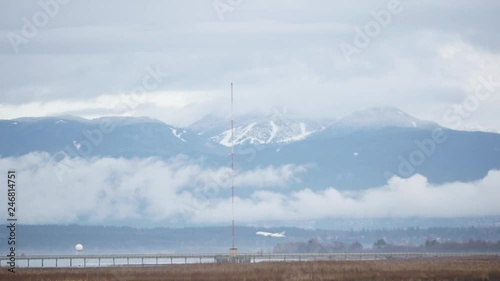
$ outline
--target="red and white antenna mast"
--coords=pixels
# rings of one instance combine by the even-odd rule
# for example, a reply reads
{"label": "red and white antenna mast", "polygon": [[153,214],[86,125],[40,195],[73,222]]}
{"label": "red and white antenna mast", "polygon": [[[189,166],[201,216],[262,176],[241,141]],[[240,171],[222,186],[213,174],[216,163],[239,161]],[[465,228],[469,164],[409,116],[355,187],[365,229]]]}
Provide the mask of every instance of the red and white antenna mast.
{"label": "red and white antenna mast", "polygon": [[233,84],[231,81],[231,185],[232,195],[231,199],[232,207],[232,247],[230,248],[230,252],[231,256],[236,256],[237,254],[237,249],[235,246],[235,223],[234,225],[235,219],[234,221],[235,216],[234,209],[235,209],[234,204],[234,196],[235,192],[234,181],[234,145],[235,141],[234,134],[234,130],[233,109]]}

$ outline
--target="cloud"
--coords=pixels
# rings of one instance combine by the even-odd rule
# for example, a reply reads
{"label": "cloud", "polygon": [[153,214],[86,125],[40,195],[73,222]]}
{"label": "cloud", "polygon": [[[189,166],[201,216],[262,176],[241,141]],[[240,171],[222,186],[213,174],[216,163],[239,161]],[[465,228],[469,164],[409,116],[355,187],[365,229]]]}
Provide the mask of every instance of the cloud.
{"label": "cloud", "polygon": [[[178,156],[166,161],[153,158],[143,159],[100,158],[88,159],[75,158],[63,160],[68,169],[60,181],[56,175],[57,164],[47,153],[32,153],[20,157],[0,159],[0,169],[4,171],[14,168],[17,172],[18,206],[18,215],[20,223],[40,224],[45,223],[89,223],[94,224],[114,222],[127,223],[138,221],[153,225],[169,225],[177,223],[200,224],[224,224],[230,222],[231,207],[229,170],[225,168],[214,168],[206,167],[196,159]],[[304,188],[296,190],[286,189],[287,183],[298,182],[301,174],[307,172],[306,166],[287,165],[279,167],[264,167],[249,171],[238,172],[235,180],[238,184],[237,196],[235,200],[237,223],[253,223],[257,222],[315,220],[326,218],[441,217],[467,217],[500,215],[500,207],[496,199],[500,197],[500,171],[490,171],[484,179],[470,183],[450,183],[437,186],[429,184],[424,176],[416,175],[407,179],[393,178],[385,186],[358,192],[342,192],[332,187]],[[5,195],[0,200],[1,205],[6,205]]]}
{"label": "cloud", "polygon": [[[0,70],[0,106],[1,118],[70,114],[86,117],[113,115],[152,116],[172,125],[185,126],[204,115],[229,109],[228,102],[229,82],[235,82],[236,113],[269,113],[274,107],[287,106],[290,110],[306,117],[338,117],[359,109],[380,105],[394,105],[418,117],[439,122],[442,114],[453,104],[462,100],[479,75],[500,77],[499,60],[500,45],[498,29],[500,5],[494,0],[483,1],[479,5],[466,0],[452,1],[400,1],[404,8],[350,64],[346,61],[339,48],[342,42],[353,43],[355,26],[362,28],[373,19],[372,13],[386,8],[389,0],[357,1],[296,0],[292,1],[245,1],[225,16],[225,20],[221,22],[210,1],[149,1],[147,5],[133,1],[70,1],[26,44],[21,46],[18,54],[14,53],[7,36],[11,32],[20,32],[23,27],[22,17],[31,18],[40,8],[37,0],[0,3],[0,13],[9,13],[0,17],[0,58],[3,66]],[[148,92],[149,100],[159,100],[168,102],[144,103],[133,110],[122,110],[106,106],[105,97],[117,98],[130,92],[143,78],[148,65],[158,65],[171,75],[156,89]],[[499,98],[493,98],[466,122],[484,127],[500,129],[494,114],[500,103]],[[175,93],[167,98],[160,93]],[[175,106],[169,106],[171,100],[178,101]]]}
{"label": "cloud", "polygon": [[[500,215],[500,207],[497,203],[497,199],[500,194],[498,186],[500,182],[500,171],[490,171],[484,179],[471,183],[450,183],[437,186],[429,184],[426,178],[420,175],[415,175],[408,179],[392,178],[385,187],[373,188],[358,192],[341,192],[334,188],[328,188],[317,191],[308,188],[292,192],[288,194],[274,191],[258,191],[248,198],[238,198],[235,204],[237,205],[236,214],[238,221],[247,223],[271,221],[299,221],[316,220],[328,218],[407,218],[411,217],[444,218],[490,216]],[[229,203],[221,201],[217,206],[201,212],[195,216],[194,221],[201,222],[218,222],[225,212],[231,209]]]}
{"label": "cloud", "polygon": [[307,171],[307,167],[302,165],[297,165],[289,164],[280,167],[276,167],[270,166],[262,168],[257,168],[253,170],[249,171],[244,171],[240,173],[235,177],[235,181],[238,186],[242,185],[251,187],[255,188],[272,187],[283,187],[292,182],[300,182],[300,175],[305,173]]}
{"label": "cloud", "polygon": [[[178,156],[166,161],[153,158],[143,159],[97,158],[90,159],[68,158],[57,162],[47,153],[31,153],[17,158],[0,158],[0,166],[2,170],[15,169],[18,175],[19,218],[22,223],[58,223],[81,222],[100,222],[114,220],[125,220],[143,219],[152,221],[163,220],[177,220],[182,216],[188,216],[201,211],[213,201],[230,197],[230,171],[226,168],[206,168],[203,164],[183,156]],[[266,167],[236,174],[235,181],[243,188],[272,188],[281,187],[291,181],[296,181],[297,174],[305,172],[304,166],[286,165],[281,167]]]}
{"label": "cloud", "polygon": [[83,116],[90,118],[96,118],[104,116],[148,116],[152,118],[158,117],[163,119],[167,116],[171,118],[179,117],[179,109],[189,106],[195,107],[198,104],[209,98],[210,93],[196,92],[138,92],[128,91],[130,92],[113,95],[104,95],[89,99],[83,100],[74,100],[68,99],[52,100],[45,102],[36,101],[15,105],[8,104],[4,105],[0,105],[1,111],[0,118],[9,118],[12,116],[17,116],[21,117],[30,116],[32,112],[37,112],[44,116],[70,115]]}

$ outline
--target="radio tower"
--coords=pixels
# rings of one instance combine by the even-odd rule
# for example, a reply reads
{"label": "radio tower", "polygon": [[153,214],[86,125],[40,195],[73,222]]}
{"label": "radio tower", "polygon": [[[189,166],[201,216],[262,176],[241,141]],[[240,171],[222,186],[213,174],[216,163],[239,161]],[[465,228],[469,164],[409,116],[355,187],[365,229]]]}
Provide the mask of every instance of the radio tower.
{"label": "radio tower", "polygon": [[230,249],[230,255],[234,258],[237,254],[237,249],[235,246],[235,233],[234,216],[235,218],[234,211],[234,196],[235,192],[234,181],[234,130],[233,109],[233,84],[231,81],[231,185],[232,195],[231,199],[232,207],[232,246]]}

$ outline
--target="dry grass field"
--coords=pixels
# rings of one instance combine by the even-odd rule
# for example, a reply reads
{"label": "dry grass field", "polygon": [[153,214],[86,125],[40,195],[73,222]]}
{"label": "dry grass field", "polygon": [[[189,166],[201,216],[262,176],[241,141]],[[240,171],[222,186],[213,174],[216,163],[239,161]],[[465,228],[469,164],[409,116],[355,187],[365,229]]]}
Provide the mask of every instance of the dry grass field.
{"label": "dry grass field", "polygon": [[10,273],[3,267],[0,275],[0,280],[49,281],[130,281],[168,280],[185,281],[211,280],[215,281],[234,280],[258,281],[271,280],[288,280],[292,281],[321,280],[415,280],[500,280],[500,258],[486,258],[473,258],[453,259],[447,258],[431,259],[369,261],[341,261],[293,262],[268,262],[248,264],[198,264],[137,267],[92,268],[48,269],[20,269],[14,274]]}

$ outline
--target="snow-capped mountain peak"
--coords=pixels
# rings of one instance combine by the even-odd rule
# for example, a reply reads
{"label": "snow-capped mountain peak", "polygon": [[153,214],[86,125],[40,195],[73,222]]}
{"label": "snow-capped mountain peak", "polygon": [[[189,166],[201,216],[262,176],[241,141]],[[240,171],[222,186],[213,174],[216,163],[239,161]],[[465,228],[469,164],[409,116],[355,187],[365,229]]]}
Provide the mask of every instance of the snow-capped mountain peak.
{"label": "snow-capped mountain peak", "polygon": [[[297,118],[292,118],[279,114],[275,114],[269,117],[258,117],[236,118],[234,132],[234,145],[247,144],[268,144],[287,143],[301,140],[318,131],[325,127],[315,122],[301,120]],[[232,135],[230,129],[226,127],[227,129],[217,132],[213,132],[210,139],[223,145],[230,147],[233,143]]]}
{"label": "snow-capped mountain peak", "polygon": [[378,129],[386,127],[394,127],[415,128],[424,129],[439,126],[435,123],[421,120],[410,115],[395,107],[375,107],[370,109],[354,112],[338,120],[332,124],[329,120],[323,123],[332,125],[327,128],[319,122],[295,117],[288,114],[274,114],[267,117],[245,116],[235,118],[234,140],[229,127],[231,121],[221,118],[218,119],[213,116],[208,116],[192,125],[191,128],[208,137],[211,140],[227,147],[233,145],[250,144],[264,145],[271,144],[282,144],[304,140],[312,135],[325,129],[333,134],[337,135],[359,130],[369,130]]}
{"label": "snow-capped mountain peak", "polygon": [[435,125],[434,123],[420,120],[394,107],[375,107],[369,109],[352,113],[342,118],[334,124],[335,127],[352,128],[373,128],[375,129],[385,127],[404,127],[417,128]]}

